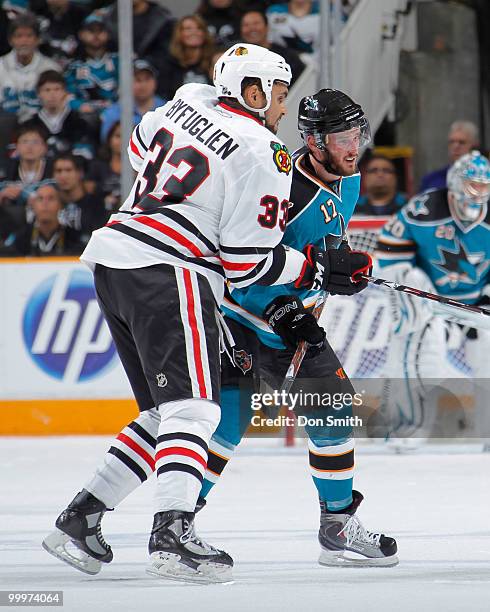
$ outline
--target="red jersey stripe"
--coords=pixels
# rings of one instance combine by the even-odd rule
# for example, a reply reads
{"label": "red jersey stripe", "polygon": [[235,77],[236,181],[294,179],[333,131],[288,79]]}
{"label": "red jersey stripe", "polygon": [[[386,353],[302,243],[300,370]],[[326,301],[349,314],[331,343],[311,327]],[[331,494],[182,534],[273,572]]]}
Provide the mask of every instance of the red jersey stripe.
{"label": "red jersey stripe", "polygon": [[205,469],[206,469],[207,462],[201,455],[194,451],[190,449],[183,447],[169,447],[157,451],[155,458],[156,462],[165,457],[171,455],[180,455],[184,456],[189,457],[195,460]]}
{"label": "red jersey stripe", "polygon": [[235,114],[237,114],[253,120],[258,123],[262,126],[265,125],[259,119],[255,117],[250,113],[243,110],[237,109],[230,106],[223,102],[219,102],[217,106],[220,106],[226,110]]}
{"label": "red jersey stripe", "polygon": [[132,219],[135,221],[157,230],[175,240],[188,249],[197,257],[203,257],[204,255],[197,247],[197,246],[184,236],[175,230],[164,224],[148,217],[139,217]]}
{"label": "red jersey stripe", "polygon": [[123,433],[120,433],[117,437],[117,439],[125,444],[135,452],[150,466],[153,471],[155,470],[155,463],[151,455],[138,445],[134,440]]}
{"label": "red jersey stripe", "polygon": [[229,262],[222,259],[221,258],[221,262],[224,268],[227,270],[245,271],[250,269],[256,266],[258,262],[250,263],[239,263]]}
{"label": "red jersey stripe", "polygon": [[130,143],[130,147],[132,152],[142,159],[144,159],[144,158],[140,153],[131,136]]}

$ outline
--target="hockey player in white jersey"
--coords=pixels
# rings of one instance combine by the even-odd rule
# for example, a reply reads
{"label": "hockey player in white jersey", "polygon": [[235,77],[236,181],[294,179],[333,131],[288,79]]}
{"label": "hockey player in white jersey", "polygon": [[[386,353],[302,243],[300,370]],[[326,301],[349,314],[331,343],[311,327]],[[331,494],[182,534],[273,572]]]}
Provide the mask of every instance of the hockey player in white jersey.
{"label": "hockey player in white jersey", "polygon": [[[81,259],[93,267],[97,296],[142,414],[120,433],[95,475],[56,520],[56,530],[42,543],[49,552],[84,572],[97,573],[103,563],[112,561],[112,552],[101,534],[101,520],[106,510],[114,507],[155,470],[157,474],[154,523],[149,544],[151,574],[169,578],[205,582],[229,581],[233,562],[229,555],[202,542],[193,531],[194,512],[207,462],[208,443],[220,419],[220,338],[227,334],[217,309],[223,295],[225,278],[237,288],[258,282],[265,285],[290,283],[299,277],[306,259],[300,251],[280,245],[288,208],[292,163],[285,145],[276,136],[291,76],[289,67],[279,55],[254,45],[236,44],[223,54],[215,67],[215,87],[192,84],[182,86],[165,106],[147,114],[133,132],[128,152],[138,176],[128,198],[106,226],[94,233]],[[312,277],[326,284],[336,269]],[[70,543],[79,548],[78,555],[70,551]],[[153,435],[155,421],[158,425],[158,436]]]}

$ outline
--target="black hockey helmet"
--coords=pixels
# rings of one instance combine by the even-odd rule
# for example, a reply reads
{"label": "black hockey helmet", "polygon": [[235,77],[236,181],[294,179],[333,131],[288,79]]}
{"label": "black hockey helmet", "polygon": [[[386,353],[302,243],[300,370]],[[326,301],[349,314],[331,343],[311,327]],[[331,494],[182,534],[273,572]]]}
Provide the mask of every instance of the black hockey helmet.
{"label": "black hockey helmet", "polygon": [[325,150],[325,135],[346,131],[356,127],[361,128],[360,148],[364,147],[370,142],[370,132],[369,123],[360,105],[356,103],[346,94],[341,91],[333,89],[321,89],[318,93],[302,98],[299,105],[298,116],[298,128],[304,140],[308,134],[313,134],[320,149]]}

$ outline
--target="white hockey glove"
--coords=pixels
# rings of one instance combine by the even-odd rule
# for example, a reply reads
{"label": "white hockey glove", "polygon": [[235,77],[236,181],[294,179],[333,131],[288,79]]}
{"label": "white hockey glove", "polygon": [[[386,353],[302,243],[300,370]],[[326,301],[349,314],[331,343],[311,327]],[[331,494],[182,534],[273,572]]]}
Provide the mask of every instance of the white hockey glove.
{"label": "white hockey glove", "polygon": [[[433,304],[428,300],[405,293],[396,291],[389,292],[392,317],[393,333],[402,336],[415,332],[423,328],[434,315]],[[382,276],[389,280],[411,287],[434,293],[434,288],[429,278],[425,272],[419,268],[405,263],[402,263],[382,268]]]}
{"label": "white hockey glove", "polygon": [[[444,317],[447,322],[458,324],[461,328],[462,333],[470,340],[474,340],[478,338],[478,330],[490,330],[490,317],[483,314],[474,313],[460,309],[456,309],[441,303],[434,303],[434,313]],[[490,284],[486,284],[483,288],[480,296],[475,305],[484,308],[490,312]]]}
{"label": "white hockey glove", "polygon": [[442,316],[448,321],[456,323],[462,326],[467,326],[462,330],[469,339],[476,339],[478,334],[473,331],[479,329],[490,330],[490,317],[483,314],[475,313],[461,309],[456,309],[453,307],[440,303],[435,303],[434,308],[434,314]]}

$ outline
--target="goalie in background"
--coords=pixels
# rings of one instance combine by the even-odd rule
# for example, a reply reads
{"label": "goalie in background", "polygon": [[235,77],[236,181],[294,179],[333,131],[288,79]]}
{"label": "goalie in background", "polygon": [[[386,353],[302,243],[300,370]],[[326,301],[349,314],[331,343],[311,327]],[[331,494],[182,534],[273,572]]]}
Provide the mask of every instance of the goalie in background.
{"label": "goalie in background", "polygon": [[[490,162],[476,150],[459,158],[448,171],[448,189],[431,190],[417,195],[395,216],[386,224],[379,238],[376,253],[378,265],[383,269],[382,276],[390,280],[474,305],[490,305],[490,214],[488,203],[490,192]],[[397,450],[414,448],[413,438],[426,438],[431,435],[439,436],[445,432],[435,425],[441,389],[451,389],[450,381],[455,378],[470,378],[475,397],[476,436],[488,437],[488,427],[478,420],[484,413],[480,408],[485,400],[482,386],[490,377],[487,355],[490,350],[490,331],[470,327],[462,320],[458,323],[446,321],[447,312],[422,299],[398,292],[392,292],[393,328],[386,373],[387,378],[383,408],[390,424],[391,436],[400,440],[394,445]],[[460,379],[457,383],[458,396],[463,389]],[[464,347],[464,359],[460,358]]]}

